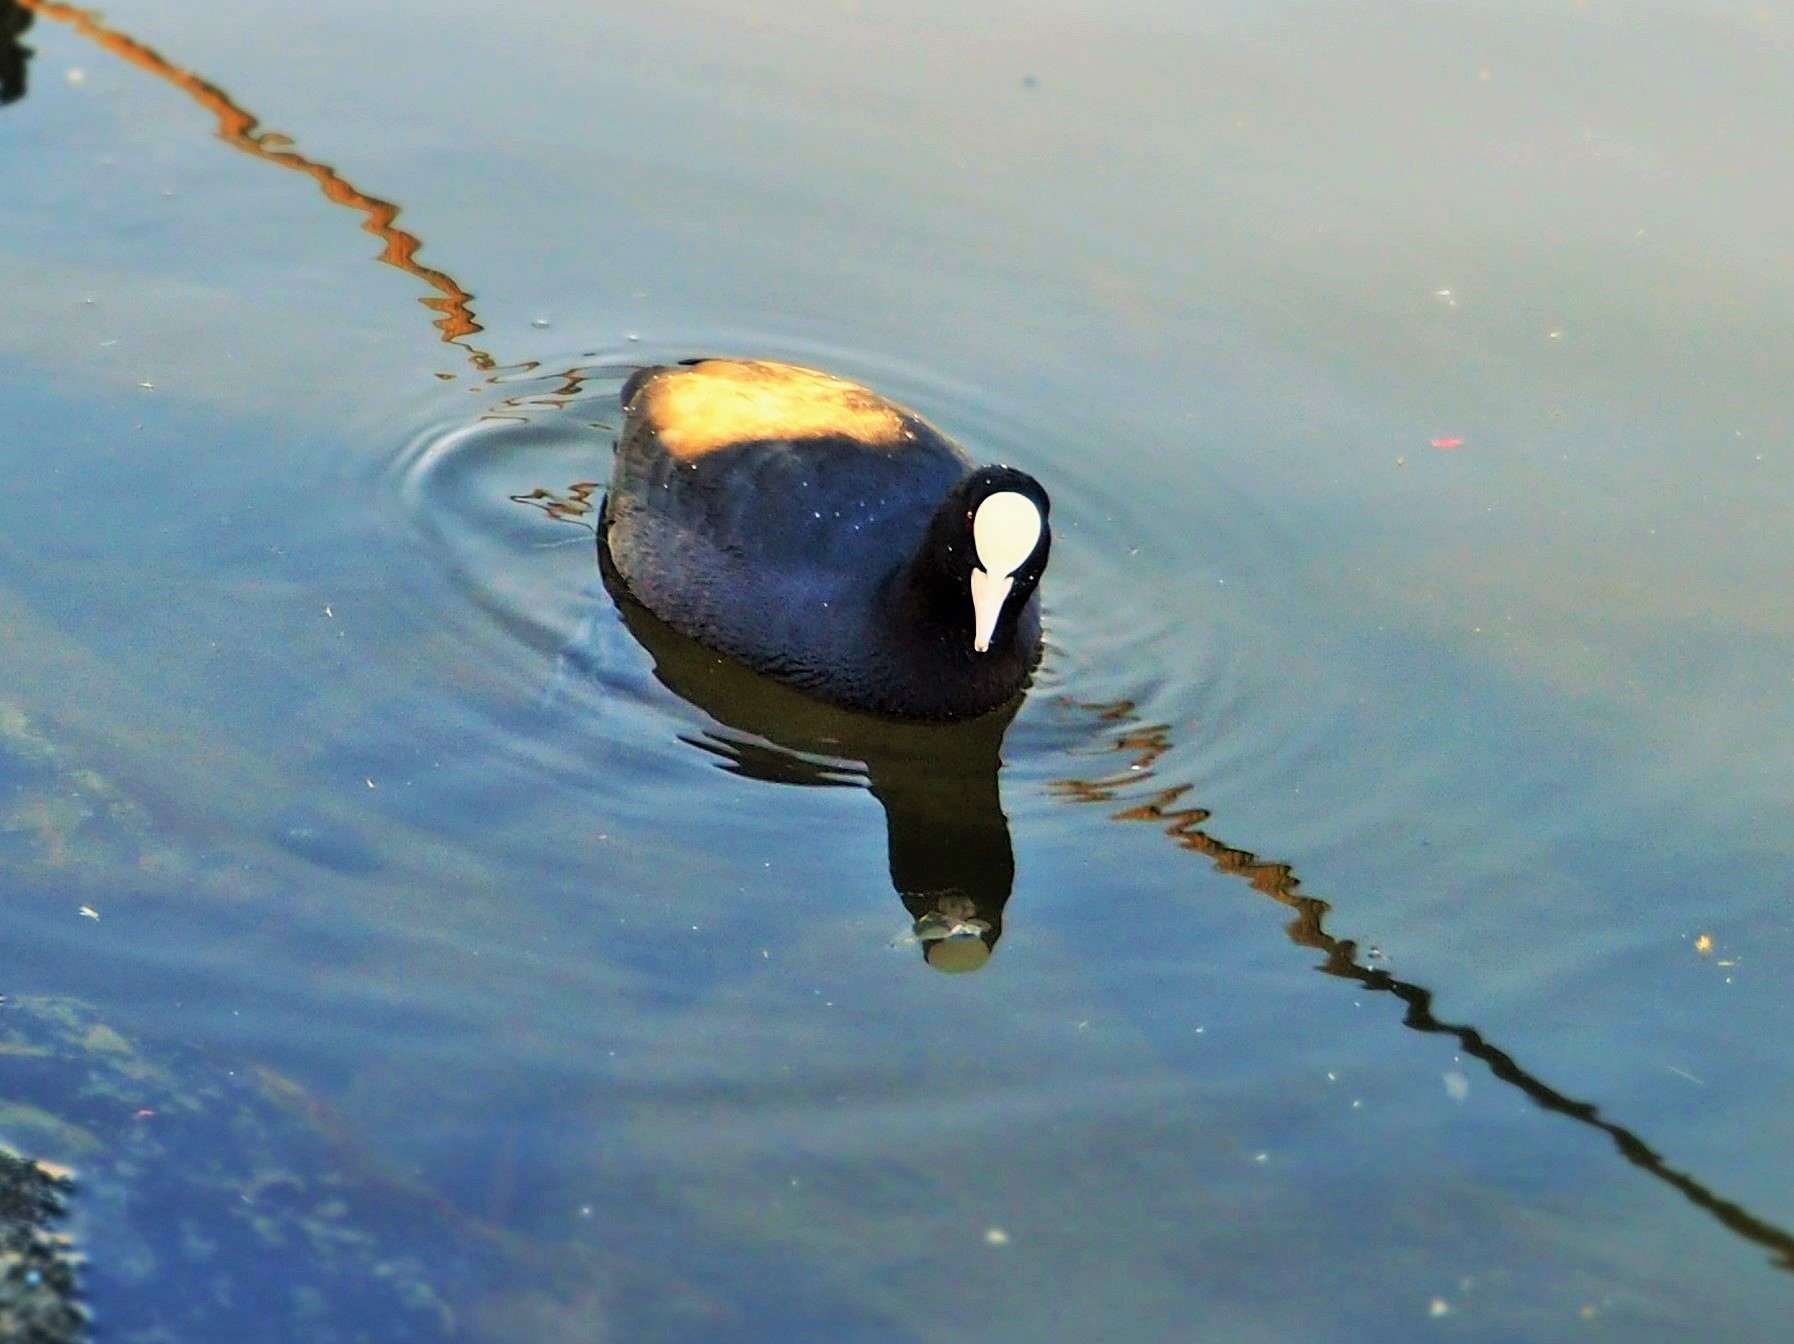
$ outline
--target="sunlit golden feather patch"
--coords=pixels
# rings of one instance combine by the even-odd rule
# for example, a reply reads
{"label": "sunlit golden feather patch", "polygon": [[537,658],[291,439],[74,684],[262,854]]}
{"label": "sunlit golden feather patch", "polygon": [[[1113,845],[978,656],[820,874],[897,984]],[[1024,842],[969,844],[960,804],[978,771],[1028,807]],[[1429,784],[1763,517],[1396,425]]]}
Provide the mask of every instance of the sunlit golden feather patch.
{"label": "sunlit golden feather patch", "polygon": [[872,448],[889,450],[906,441],[903,411],[867,388],[814,370],[771,362],[711,360],[688,368],[669,369],[645,383],[629,410],[644,417],[667,451],[677,457],[694,457],[743,442],[844,436]]}

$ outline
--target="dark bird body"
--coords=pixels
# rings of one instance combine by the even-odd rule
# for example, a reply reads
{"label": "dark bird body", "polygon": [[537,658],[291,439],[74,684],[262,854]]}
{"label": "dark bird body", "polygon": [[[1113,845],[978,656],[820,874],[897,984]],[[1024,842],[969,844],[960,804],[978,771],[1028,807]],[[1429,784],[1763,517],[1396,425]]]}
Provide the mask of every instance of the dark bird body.
{"label": "dark bird body", "polygon": [[[919,417],[859,386],[793,366],[716,360],[641,370],[623,389],[624,420],[605,506],[605,539],[613,564],[634,596],[676,630],[759,671],[830,701],[896,716],[939,719],[984,714],[1019,695],[1039,655],[1040,617],[1035,585],[1047,558],[1046,495],[1032,478],[1006,467],[976,468],[963,451]],[[972,528],[974,515],[991,496],[1021,497],[1038,508],[1038,541],[1018,565],[986,651],[976,651],[970,575],[980,565]]]}

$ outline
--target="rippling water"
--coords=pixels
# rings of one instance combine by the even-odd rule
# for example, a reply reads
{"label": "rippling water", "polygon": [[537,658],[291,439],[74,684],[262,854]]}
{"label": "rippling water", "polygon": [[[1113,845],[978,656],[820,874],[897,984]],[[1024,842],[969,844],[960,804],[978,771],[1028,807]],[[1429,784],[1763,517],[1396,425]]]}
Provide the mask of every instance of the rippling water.
{"label": "rippling water", "polygon": [[[1528,5],[1502,10],[992,6],[599,7],[329,4],[254,21],[209,1],[86,12],[40,2],[0,106],[0,403],[11,474],[0,505],[0,878],[8,907],[0,1141],[73,1167],[91,1302],[109,1338],[971,1340],[1778,1338],[1794,1286],[1786,1020],[1794,742],[1788,195],[1790,19],[1776,10]],[[905,730],[823,710],[708,659],[607,588],[593,527],[627,371],[707,352],[795,360],[866,381],[1054,494],[1046,662],[1012,725]]]}

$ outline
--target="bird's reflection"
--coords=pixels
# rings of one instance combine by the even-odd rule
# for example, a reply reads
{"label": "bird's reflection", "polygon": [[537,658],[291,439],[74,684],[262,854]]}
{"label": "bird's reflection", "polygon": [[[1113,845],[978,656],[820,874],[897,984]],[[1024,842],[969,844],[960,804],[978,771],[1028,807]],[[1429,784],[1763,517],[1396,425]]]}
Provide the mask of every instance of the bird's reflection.
{"label": "bird's reflection", "polygon": [[27,91],[28,65],[34,52],[19,39],[33,21],[33,14],[14,0],[0,0],[0,107],[23,98]]}
{"label": "bird's reflection", "polygon": [[842,709],[813,699],[731,661],[678,633],[632,598],[616,573],[601,535],[598,544],[599,570],[627,628],[653,657],[658,680],[723,726],[684,740],[714,755],[729,771],[763,781],[808,786],[863,786],[879,801],[886,816],[890,881],[910,916],[912,932],[928,965],[945,972],[974,971],[985,964],[1001,935],[1003,910],[1012,890],[1015,860],[998,786],[1001,741],[1020,701],[978,719],[944,724],[903,722]]}

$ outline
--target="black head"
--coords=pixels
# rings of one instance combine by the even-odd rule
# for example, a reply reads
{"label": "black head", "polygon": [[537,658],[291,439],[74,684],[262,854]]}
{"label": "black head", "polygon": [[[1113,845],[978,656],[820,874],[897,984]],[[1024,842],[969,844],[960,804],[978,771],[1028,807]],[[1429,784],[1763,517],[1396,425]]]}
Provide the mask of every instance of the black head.
{"label": "black head", "polygon": [[956,483],[937,508],[916,564],[917,577],[924,581],[937,622],[965,638],[972,653],[984,656],[1013,642],[1018,616],[1033,594],[1047,564],[1051,543],[1048,496],[1039,482],[1024,472],[1005,466],[981,467]]}

